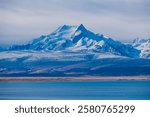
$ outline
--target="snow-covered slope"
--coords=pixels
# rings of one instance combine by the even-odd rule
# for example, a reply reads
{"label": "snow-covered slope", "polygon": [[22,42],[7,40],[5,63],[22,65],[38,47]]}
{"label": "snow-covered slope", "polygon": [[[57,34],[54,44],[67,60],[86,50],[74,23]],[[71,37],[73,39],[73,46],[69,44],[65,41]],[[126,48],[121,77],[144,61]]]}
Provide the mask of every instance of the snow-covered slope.
{"label": "snow-covered slope", "polygon": [[140,56],[140,57],[145,58],[150,58],[150,39],[140,39],[138,38],[134,40],[132,45],[137,49],[141,51]]}
{"label": "snow-covered slope", "polygon": [[[149,53],[150,47],[149,42],[150,44],[150,39],[146,40],[135,40],[133,44],[134,45],[124,44],[111,38],[109,38],[101,34],[96,34],[92,32],[87,29],[81,24],[80,26],[71,26],[65,25],[60,27],[52,33],[47,35],[43,35],[24,45],[13,45],[10,49],[0,52],[0,76],[83,76],[87,75],[98,76],[123,76],[146,75],[150,75],[150,59],[145,59],[149,57],[150,58]],[[139,58],[139,54],[142,57],[146,58]]]}
{"label": "snow-covered slope", "polygon": [[93,76],[125,76],[146,75],[150,75],[150,59],[134,58],[130,58],[126,57],[118,56],[108,53],[102,53],[100,54],[96,52],[94,53],[89,51],[88,53],[79,53],[79,51],[73,51],[75,52],[70,51],[65,51],[14,51],[8,51],[0,52],[0,76],[53,76],[88,76],[86,75]]}
{"label": "snow-covered slope", "polygon": [[139,51],[130,45],[127,45],[122,43],[118,41],[114,41],[113,39],[105,37],[104,35],[96,34],[88,30],[81,24],[80,26],[71,26],[65,25],[60,27],[55,31],[48,35],[43,35],[38,38],[34,39],[33,41],[28,44],[24,45],[16,45],[11,47],[10,50],[37,50],[35,51],[44,50],[51,50],[56,51],[60,50],[61,51],[65,50],[72,51],[78,51],[82,52],[91,51],[101,53],[111,53],[111,54],[124,56],[131,57],[138,57],[140,52],[141,51]]}

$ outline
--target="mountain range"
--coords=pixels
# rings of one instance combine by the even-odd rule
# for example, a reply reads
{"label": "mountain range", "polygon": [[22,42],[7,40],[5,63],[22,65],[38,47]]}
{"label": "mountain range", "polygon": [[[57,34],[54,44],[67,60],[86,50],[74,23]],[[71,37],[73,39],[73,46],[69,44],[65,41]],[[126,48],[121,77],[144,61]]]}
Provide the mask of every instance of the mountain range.
{"label": "mountain range", "polygon": [[83,24],[79,26],[74,26],[64,25],[60,27],[53,32],[47,35],[43,35],[39,37],[34,39],[27,44],[21,45],[14,45],[5,51],[1,50],[0,55],[0,76],[83,76],[87,75],[98,76],[123,76],[146,75],[150,75],[150,39],[136,39],[130,44],[125,44],[121,42],[105,36],[102,34],[96,34],[92,32],[85,28]]}
{"label": "mountain range", "polygon": [[56,51],[61,50],[82,51],[94,51],[100,53],[110,53],[116,55],[126,56],[131,57],[138,57],[140,53],[140,51],[136,49],[131,45],[128,44],[128,45],[122,43],[118,41],[114,41],[114,40],[105,36],[101,34],[96,34],[88,30],[81,24],[80,26],[71,26],[65,25],[60,27],[55,31],[48,35],[43,35],[29,43],[25,45],[19,45],[13,46],[9,49],[12,50],[34,50],[38,51],[43,50],[51,50]]}

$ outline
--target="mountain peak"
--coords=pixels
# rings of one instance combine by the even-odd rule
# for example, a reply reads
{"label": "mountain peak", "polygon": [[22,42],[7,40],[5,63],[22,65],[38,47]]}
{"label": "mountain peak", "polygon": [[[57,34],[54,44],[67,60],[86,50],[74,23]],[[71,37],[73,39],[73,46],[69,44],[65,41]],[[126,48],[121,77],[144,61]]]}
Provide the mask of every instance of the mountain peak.
{"label": "mountain peak", "polygon": [[66,31],[72,29],[77,30],[75,31],[79,31],[79,30],[84,32],[85,31],[87,30],[83,24],[81,24],[78,26],[66,25],[66,24],[61,26],[54,32],[61,32]]}
{"label": "mountain peak", "polygon": [[71,28],[75,28],[77,26],[66,25],[62,25],[64,26],[61,26],[55,31],[59,32],[71,29]]}
{"label": "mountain peak", "polygon": [[81,24],[79,25],[77,30],[86,31],[87,30],[83,24]]}
{"label": "mountain peak", "polygon": [[82,24],[80,24],[79,26],[80,28],[84,28],[86,27]]}
{"label": "mountain peak", "polygon": [[103,52],[109,53],[113,53],[111,54],[126,56],[131,57],[135,57],[139,55],[139,50],[135,49],[134,48],[127,45],[120,43],[122,42],[115,41],[112,39],[107,39],[103,36],[105,35],[98,35],[85,28],[83,24],[76,26],[64,25],[58,28],[57,30],[46,36],[43,36],[35,39],[30,43],[26,45],[12,46],[14,47],[10,49],[13,50],[38,50],[36,51],[45,50],[51,50],[55,51],[59,50],[74,50],[88,51],[100,52],[105,53]]}
{"label": "mountain peak", "polygon": [[61,27],[64,29],[70,28],[75,26],[67,25],[66,24]]}

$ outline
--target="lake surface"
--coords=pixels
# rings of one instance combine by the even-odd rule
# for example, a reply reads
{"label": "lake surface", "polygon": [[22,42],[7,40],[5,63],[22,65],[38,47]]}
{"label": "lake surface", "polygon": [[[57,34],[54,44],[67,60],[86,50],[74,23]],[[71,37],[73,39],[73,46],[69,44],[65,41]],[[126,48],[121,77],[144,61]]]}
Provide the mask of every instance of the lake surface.
{"label": "lake surface", "polygon": [[72,82],[0,82],[0,99],[3,100],[12,99],[10,100],[22,99],[50,99],[64,99],[83,100],[102,100],[100,99],[109,100],[114,100],[118,99],[123,100],[123,99],[130,100],[128,99],[135,100],[145,100],[150,99],[150,80],[146,81],[96,81]]}

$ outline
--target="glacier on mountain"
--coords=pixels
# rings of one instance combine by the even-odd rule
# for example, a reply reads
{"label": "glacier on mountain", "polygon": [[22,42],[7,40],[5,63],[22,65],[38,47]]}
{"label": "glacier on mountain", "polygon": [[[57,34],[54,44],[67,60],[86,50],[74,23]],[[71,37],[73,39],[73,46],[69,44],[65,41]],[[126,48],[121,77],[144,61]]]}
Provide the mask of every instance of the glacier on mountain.
{"label": "glacier on mountain", "polygon": [[0,76],[60,76],[87,76],[85,75],[94,76],[129,76],[146,75],[150,75],[150,58],[149,53],[150,51],[149,40],[141,40],[137,39],[131,44],[125,44],[108,37],[107,37],[102,34],[96,34],[92,32],[87,29],[81,24],[80,26],[71,26],[67,25],[61,26],[53,32],[47,35],[42,35],[39,37],[34,39],[27,44],[19,45],[14,45],[4,51],[3,49],[0,53]]}
{"label": "glacier on mountain", "polygon": [[73,26],[65,25],[60,27],[49,35],[43,35],[38,38],[35,39],[29,43],[25,45],[16,45],[11,47],[10,50],[37,50],[35,51],[44,50],[51,50],[55,51],[62,50],[69,50],[74,51],[78,50],[85,51],[92,51],[100,53],[105,53],[103,52],[109,53],[107,52],[117,55],[131,57],[138,57],[140,53],[141,52],[130,45],[124,44],[118,41],[114,41],[113,39],[105,37],[104,35],[96,34],[88,30],[81,24],[80,26]]}
{"label": "glacier on mountain", "polygon": [[145,58],[150,58],[150,39],[140,39],[138,38],[134,40],[132,45],[137,49],[141,51],[140,56],[140,57]]}

